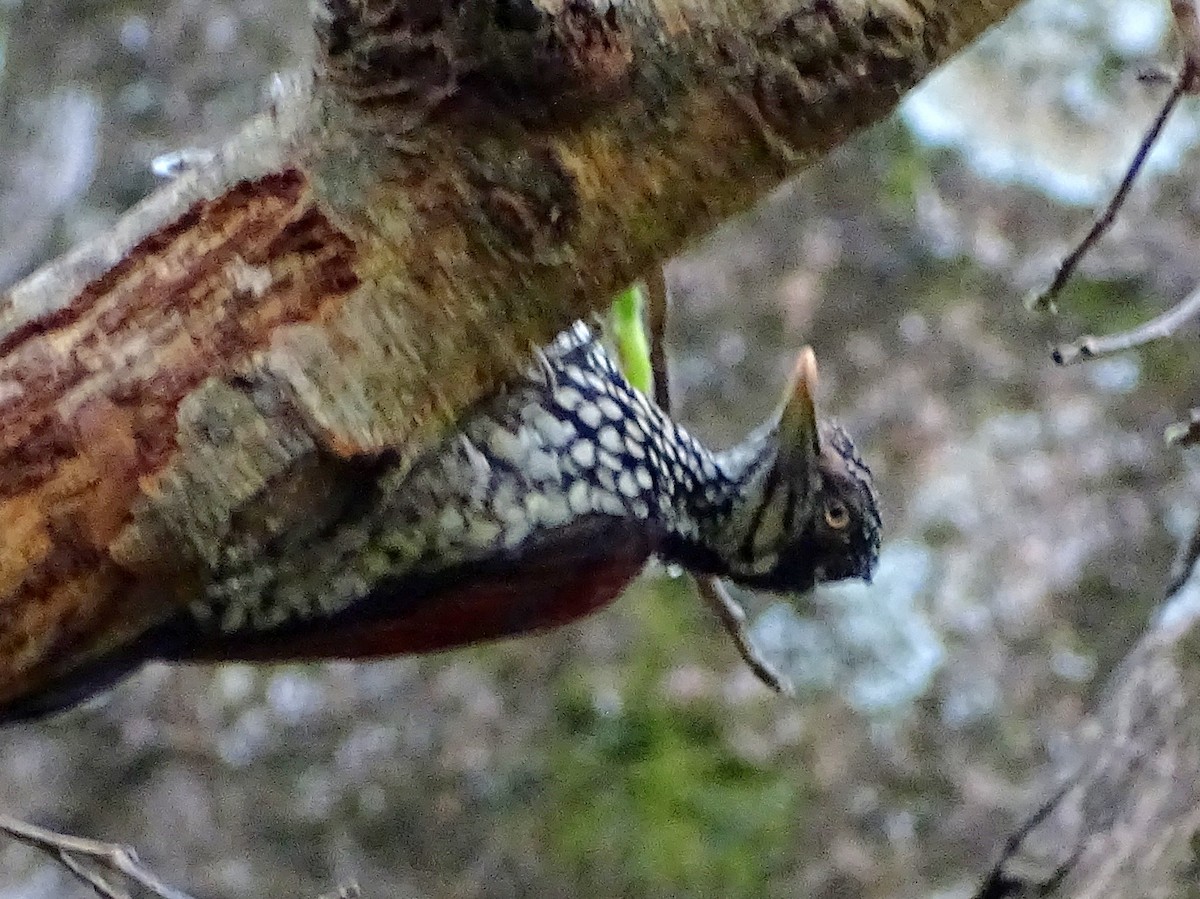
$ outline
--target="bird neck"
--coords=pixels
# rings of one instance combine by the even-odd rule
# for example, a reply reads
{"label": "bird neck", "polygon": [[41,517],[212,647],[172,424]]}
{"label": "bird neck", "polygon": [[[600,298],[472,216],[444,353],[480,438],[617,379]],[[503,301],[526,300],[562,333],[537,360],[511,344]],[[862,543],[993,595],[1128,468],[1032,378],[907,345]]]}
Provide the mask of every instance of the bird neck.
{"label": "bird neck", "polygon": [[547,367],[552,370],[544,393],[535,391],[533,401],[537,408],[572,424],[575,442],[565,454],[579,464],[569,477],[577,484],[586,484],[596,509],[641,520],[660,533],[659,555],[694,571],[721,575],[753,572],[757,566],[774,564],[770,551],[763,552],[762,534],[780,534],[783,519],[795,515],[795,491],[781,490],[777,471],[778,423],[767,424],[727,451],[713,453],[646,396],[632,387],[590,332],[578,325],[551,347]]}
{"label": "bird neck", "polygon": [[755,573],[756,568],[774,565],[774,557],[755,546],[756,535],[780,528],[774,518],[791,517],[799,510],[789,509],[776,490],[776,444],[774,428],[764,428],[728,450],[714,454],[701,447],[701,466],[696,489],[681,493],[677,498],[663,556],[669,561],[678,563],[693,571],[723,576]]}

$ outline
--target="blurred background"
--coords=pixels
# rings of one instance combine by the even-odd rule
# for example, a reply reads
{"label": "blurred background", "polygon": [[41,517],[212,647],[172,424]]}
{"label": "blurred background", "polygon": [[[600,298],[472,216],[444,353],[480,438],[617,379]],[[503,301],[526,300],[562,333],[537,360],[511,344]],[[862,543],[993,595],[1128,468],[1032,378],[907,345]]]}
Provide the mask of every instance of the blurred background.
{"label": "blurred background", "polygon": [[[667,268],[675,299],[671,346],[678,413],[710,442],[731,443],[769,413],[798,346],[811,341],[822,365],[824,402],[850,430],[877,474],[887,528],[882,569],[873,586],[837,586],[792,606],[752,597],[755,637],[800,686],[794,702],[773,697],[754,680],[684,578],[653,570],[608,611],[554,634],[442,656],[363,665],[148,669],[101,702],[48,723],[0,731],[0,810],[68,832],[131,843],[163,878],[204,897],[314,896],[355,880],[367,897],[952,897],[968,894],[1005,834],[1038,795],[1032,779],[1095,701],[1111,671],[1158,609],[1176,541],[1191,530],[1198,514],[1196,461],[1163,443],[1162,430],[1197,401],[1197,336],[1079,367],[1056,369],[1046,349],[1053,341],[1126,327],[1179,301],[1200,282],[1195,101],[1185,101],[1116,225],[1048,320],[1024,311],[1022,295],[1043,282],[1118,178],[1164,90],[1137,82],[1140,67],[1175,62],[1163,0],[1034,1],[910,97],[900,111]],[[110,223],[157,184],[150,162],[162,153],[215,143],[264,104],[271,73],[306,64],[309,12],[298,0],[0,0],[0,289]],[[0,840],[0,898],[91,896],[35,852]]]}

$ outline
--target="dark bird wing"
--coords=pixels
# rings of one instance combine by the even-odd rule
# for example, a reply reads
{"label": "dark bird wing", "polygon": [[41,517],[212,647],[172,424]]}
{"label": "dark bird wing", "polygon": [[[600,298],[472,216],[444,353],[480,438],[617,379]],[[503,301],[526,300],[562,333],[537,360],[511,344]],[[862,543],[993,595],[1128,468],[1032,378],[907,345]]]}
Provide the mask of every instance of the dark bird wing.
{"label": "dark bird wing", "polygon": [[521,549],[519,554],[429,574],[418,573],[381,584],[377,590],[352,607],[334,615],[267,630],[214,634],[200,631],[191,617],[182,615],[116,651],[54,681],[47,688],[0,709],[0,724],[38,717],[70,707],[107,688],[149,660],[177,661],[258,662],[367,659],[442,651],[499,638],[547,630],[588,615],[616,599],[641,570],[654,547],[645,531],[619,519],[593,514],[547,534]]}
{"label": "dark bird wing", "polygon": [[516,556],[494,558],[433,573],[413,572],[401,578],[381,582],[371,594],[338,614],[266,630],[203,635],[182,618],[163,631],[154,655],[167,660],[240,661],[268,661],[372,658],[441,651],[498,638],[553,628],[584,616],[615,600],[641,569],[653,548],[644,530],[614,517],[593,515],[553,531],[524,546]]}

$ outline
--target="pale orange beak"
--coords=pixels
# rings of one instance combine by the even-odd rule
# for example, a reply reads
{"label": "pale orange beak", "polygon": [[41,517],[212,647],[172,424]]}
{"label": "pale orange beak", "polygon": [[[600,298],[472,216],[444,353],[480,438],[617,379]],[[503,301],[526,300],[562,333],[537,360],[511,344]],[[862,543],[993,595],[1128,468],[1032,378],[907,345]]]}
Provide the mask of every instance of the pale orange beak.
{"label": "pale orange beak", "polygon": [[796,462],[808,463],[820,454],[820,443],[814,397],[817,386],[817,362],[812,347],[805,346],[801,351],[788,386],[785,392],[779,414],[779,434],[781,451],[785,452]]}

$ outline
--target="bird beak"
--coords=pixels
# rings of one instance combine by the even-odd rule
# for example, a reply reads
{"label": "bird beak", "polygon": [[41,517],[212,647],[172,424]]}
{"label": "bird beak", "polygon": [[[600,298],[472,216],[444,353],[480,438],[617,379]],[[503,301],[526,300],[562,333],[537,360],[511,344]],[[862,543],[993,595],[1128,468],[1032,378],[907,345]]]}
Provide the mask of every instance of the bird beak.
{"label": "bird beak", "polygon": [[809,464],[820,455],[820,441],[814,399],[817,382],[817,364],[813,350],[806,345],[800,353],[791,380],[785,393],[779,415],[779,443],[781,450],[797,463]]}

